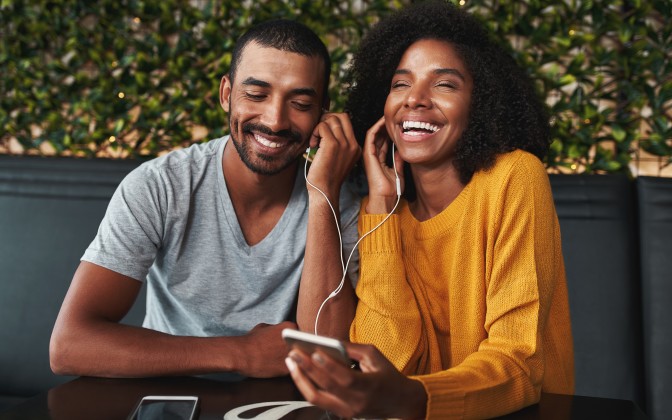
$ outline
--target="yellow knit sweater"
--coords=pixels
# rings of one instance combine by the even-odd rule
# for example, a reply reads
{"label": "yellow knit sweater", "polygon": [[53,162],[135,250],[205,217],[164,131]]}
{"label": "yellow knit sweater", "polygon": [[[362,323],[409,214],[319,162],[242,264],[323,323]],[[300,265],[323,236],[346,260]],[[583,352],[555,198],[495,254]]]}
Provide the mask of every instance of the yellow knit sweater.
{"label": "yellow knit sweater", "polygon": [[[486,418],[508,413],[538,402],[541,392],[572,394],[574,389],[573,350],[566,283],[559,228],[547,174],[541,162],[528,152],[516,151],[499,156],[493,169],[478,172],[453,202],[438,215],[424,222],[415,219],[406,203],[382,226],[360,243],[360,279],[356,289],[359,303],[351,331],[351,341],[373,344],[404,373],[422,382],[428,394],[427,418]],[[379,223],[386,215],[366,215],[364,202],[359,224],[360,234],[367,232]]]}

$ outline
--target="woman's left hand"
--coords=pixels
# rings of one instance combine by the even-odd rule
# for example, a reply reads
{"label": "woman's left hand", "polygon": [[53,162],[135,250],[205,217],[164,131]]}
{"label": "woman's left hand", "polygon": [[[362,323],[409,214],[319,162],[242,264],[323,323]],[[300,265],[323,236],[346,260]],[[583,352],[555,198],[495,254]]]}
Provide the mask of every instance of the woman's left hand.
{"label": "woman's left hand", "polygon": [[354,370],[334,360],[324,353],[318,350],[310,356],[296,349],[291,350],[286,362],[293,380],[308,402],[332,412],[340,417],[373,417],[424,418],[427,400],[425,389],[421,382],[408,378],[397,370],[374,346],[350,343],[344,343],[351,359],[358,361],[361,371]]}

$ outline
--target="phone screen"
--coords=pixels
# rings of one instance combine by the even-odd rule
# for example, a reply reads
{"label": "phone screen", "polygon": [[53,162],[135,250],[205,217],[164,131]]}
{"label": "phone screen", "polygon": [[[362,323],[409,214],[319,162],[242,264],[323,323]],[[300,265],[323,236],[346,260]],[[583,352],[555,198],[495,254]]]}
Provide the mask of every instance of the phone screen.
{"label": "phone screen", "polygon": [[193,397],[177,398],[172,398],[168,399],[156,397],[144,397],[130,418],[131,420],[154,420],[165,419],[188,420],[195,418],[197,403],[197,398]]}

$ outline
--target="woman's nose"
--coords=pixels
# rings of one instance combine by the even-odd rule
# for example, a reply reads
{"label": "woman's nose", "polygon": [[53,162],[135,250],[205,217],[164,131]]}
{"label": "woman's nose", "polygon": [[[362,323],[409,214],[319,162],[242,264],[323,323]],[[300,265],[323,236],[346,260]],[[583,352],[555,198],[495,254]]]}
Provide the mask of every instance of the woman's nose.
{"label": "woman's nose", "polygon": [[406,106],[414,109],[420,107],[431,107],[432,102],[428,90],[422,86],[414,85],[408,92],[406,99]]}

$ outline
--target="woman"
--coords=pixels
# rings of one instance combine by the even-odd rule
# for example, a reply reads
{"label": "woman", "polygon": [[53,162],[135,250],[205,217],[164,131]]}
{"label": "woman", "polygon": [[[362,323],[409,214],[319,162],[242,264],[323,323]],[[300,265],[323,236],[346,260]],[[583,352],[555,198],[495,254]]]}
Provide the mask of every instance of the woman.
{"label": "woman", "polygon": [[[547,175],[541,161],[549,146],[548,120],[528,78],[492,40],[476,20],[455,6],[437,1],[412,5],[376,25],[364,40],[353,64],[353,82],[348,106],[358,138],[364,137],[363,155],[370,195],[361,203],[360,236],[378,225],[396,206],[395,167],[406,176],[404,198],[388,221],[363,239],[360,245],[360,278],[357,288],[359,303],[350,336],[354,344],[346,345],[350,357],[359,361],[361,372],[350,370],[318,351],[311,356],[293,349],[287,361],[293,379],[308,401],[346,417],[483,418],[505,414],[538,402],[541,392],[572,393],[574,380],[571,330],[559,228]],[[394,165],[386,164],[390,140],[395,145]],[[363,127],[371,128],[362,136]]]}

